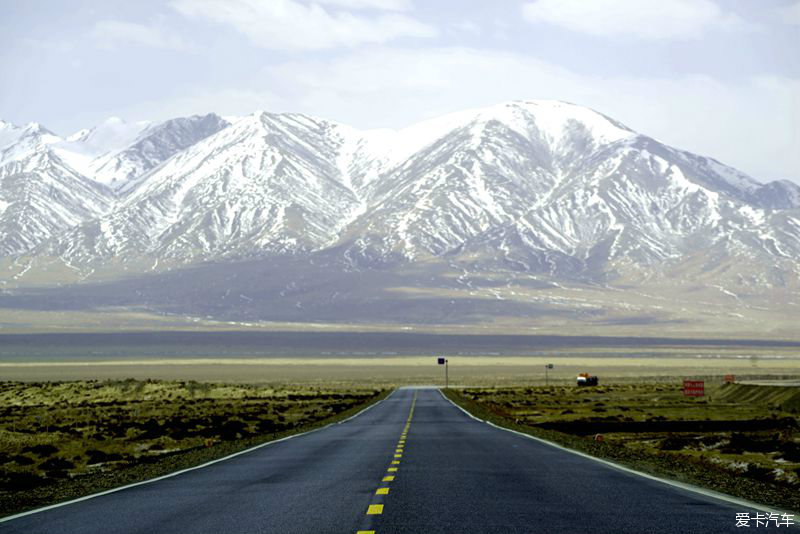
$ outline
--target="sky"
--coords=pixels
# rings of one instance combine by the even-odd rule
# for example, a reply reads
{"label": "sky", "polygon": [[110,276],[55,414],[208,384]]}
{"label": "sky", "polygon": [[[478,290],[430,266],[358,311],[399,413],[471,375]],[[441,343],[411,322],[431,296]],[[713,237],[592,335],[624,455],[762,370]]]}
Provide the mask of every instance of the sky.
{"label": "sky", "polygon": [[223,115],[243,115],[259,110],[308,113],[362,128],[398,128],[445,113],[518,99],[560,99],[593,108],[667,144],[718,159],[764,181],[787,178],[800,183],[800,0],[151,0],[124,1],[0,0],[0,118],[20,125],[35,121],[63,136],[116,115],[128,121],[159,120],[213,111]]}

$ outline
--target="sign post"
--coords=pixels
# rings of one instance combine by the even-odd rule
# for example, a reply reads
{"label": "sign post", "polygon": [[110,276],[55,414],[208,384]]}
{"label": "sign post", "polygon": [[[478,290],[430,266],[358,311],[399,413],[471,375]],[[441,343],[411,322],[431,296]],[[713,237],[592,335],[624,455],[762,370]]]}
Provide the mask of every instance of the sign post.
{"label": "sign post", "polygon": [[705,396],[704,387],[704,381],[700,380],[692,380],[684,379],[683,384],[683,395],[693,397],[700,397]]}
{"label": "sign post", "polygon": [[440,365],[444,365],[445,367],[445,384],[446,390],[449,386],[448,367],[448,361],[447,359],[443,357],[439,357],[438,360],[438,364]]}
{"label": "sign post", "polygon": [[548,372],[549,369],[553,369],[554,365],[551,363],[549,363],[545,365],[546,385],[546,386],[549,385]]}

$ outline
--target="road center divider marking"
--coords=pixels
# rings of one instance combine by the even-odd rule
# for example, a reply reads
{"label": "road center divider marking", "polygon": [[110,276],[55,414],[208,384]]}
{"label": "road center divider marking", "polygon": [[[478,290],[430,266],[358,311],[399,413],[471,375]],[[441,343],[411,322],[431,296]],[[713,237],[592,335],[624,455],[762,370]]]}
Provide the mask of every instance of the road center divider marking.
{"label": "road center divider marking", "polygon": [[[395,466],[400,464],[398,458],[402,458],[407,434],[409,430],[413,415],[417,398],[417,391],[415,391],[413,396],[409,414],[399,441],[396,447],[391,461],[391,465]],[[365,515],[381,515],[383,512],[384,504],[370,504]],[[390,487],[380,487],[375,490],[375,495],[389,495]],[[391,482],[395,480],[395,474],[390,475],[385,475],[382,479],[383,482]],[[360,530],[355,534],[375,534],[375,530]],[[398,471],[398,467],[388,467],[386,472],[395,473]],[[373,526],[369,522],[366,526]]]}

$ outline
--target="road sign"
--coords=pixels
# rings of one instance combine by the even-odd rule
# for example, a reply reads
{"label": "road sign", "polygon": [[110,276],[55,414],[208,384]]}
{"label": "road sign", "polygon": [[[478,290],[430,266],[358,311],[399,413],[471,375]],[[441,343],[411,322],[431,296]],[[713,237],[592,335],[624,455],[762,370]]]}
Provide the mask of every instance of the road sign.
{"label": "road sign", "polygon": [[548,364],[547,365],[547,369],[553,369],[554,367],[555,366],[551,363],[550,363]]}
{"label": "road sign", "polygon": [[686,378],[683,382],[683,392],[684,396],[701,397],[705,395],[704,390],[704,381],[700,380],[686,380]]}
{"label": "road sign", "polygon": [[445,367],[445,388],[449,387],[448,365],[448,360],[444,357],[439,357],[436,362],[440,365],[444,365]]}

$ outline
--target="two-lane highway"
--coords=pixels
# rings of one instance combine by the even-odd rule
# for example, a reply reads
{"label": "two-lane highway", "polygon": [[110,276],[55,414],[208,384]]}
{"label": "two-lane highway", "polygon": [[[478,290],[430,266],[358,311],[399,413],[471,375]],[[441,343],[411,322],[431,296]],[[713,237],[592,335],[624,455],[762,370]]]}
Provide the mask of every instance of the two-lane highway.
{"label": "two-lane highway", "polygon": [[735,527],[736,513],[760,511],[654,481],[485,424],[468,416],[434,389],[401,389],[379,404],[348,421],[262,447],[201,468],[72,503],[0,522],[0,533],[290,533],[310,534],[372,532],[378,534],[401,533],[615,533],[712,533],[742,532]]}

